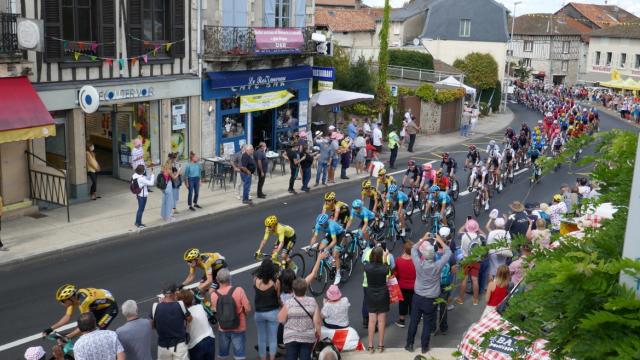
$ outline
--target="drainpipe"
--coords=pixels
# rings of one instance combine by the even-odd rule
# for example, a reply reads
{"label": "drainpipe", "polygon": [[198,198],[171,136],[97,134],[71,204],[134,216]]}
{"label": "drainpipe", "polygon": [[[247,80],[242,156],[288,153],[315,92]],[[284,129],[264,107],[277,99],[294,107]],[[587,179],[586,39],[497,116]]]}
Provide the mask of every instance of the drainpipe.
{"label": "drainpipe", "polygon": [[196,8],[197,6],[196,13],[197,23],[196,38],[197,44],[196,48],[198,63],[198,76],[201,80],[202,76],[203,63],[202,60],[202,49],[201,40],[202,28],[201,30],[202,24],[202,11],[201,0],[196,0]]}

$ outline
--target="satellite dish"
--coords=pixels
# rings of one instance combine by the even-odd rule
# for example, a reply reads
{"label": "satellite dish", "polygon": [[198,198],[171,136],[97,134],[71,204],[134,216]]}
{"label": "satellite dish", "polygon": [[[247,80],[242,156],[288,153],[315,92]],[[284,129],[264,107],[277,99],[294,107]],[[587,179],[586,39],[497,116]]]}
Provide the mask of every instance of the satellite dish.
{"label": "satellite dish", "polygon": [[413,41],[413,45],[415,46],[419,46],[420,42],[421,41],[417,38],[414,38]]}

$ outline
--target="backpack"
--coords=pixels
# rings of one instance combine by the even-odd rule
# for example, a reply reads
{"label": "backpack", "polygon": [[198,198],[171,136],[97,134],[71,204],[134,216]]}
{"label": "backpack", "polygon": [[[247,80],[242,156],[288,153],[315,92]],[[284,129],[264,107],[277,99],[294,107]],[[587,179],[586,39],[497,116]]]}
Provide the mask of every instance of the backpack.
{"label": "backpack", "polygon": [[138,181],[132,177],[130,181],[130,190],[134,195],[138,195],[142,192],[142,188],[139,185]]}
{"label": "backpack", "polygon": [[[450,285],[451,281],[451,267],[449,262],[447,262],[444,266],[441,271],[440,283],[441,287],[444,287]],[[438,253],[437,252],[435,258],[437,262],[442,256],[442,254]]]}
{"label": "backpack", "polygon": [[156,182],[156,187],[161,190],[165,190],[167,187],[167,182],[162,173],[161,173],[157,175]]}
{"label": "backpack", "polygon": [[231,287],[228,292],[224,295],[220,294],[217,290],[215,292],[218,297],[216,304],[216,317],[221,329],[225,330],[229,330],[237,328],[240,324],[240,319],[238,315],[237,310],[236,303],[232,296],[235,289],[235,287]]}

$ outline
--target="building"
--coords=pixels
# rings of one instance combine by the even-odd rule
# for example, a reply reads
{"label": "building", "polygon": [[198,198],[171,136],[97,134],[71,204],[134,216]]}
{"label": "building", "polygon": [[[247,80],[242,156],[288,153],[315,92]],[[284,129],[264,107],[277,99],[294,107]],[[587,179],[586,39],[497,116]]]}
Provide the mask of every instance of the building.
{"label": "building", "polygon": [[512,42],[508,44],[509,61],[530,69],[533,77],[548,83],[573,85],[577,82],[584,36],[592,30],[588,27],[570,17],[550,14],[529,14],[520,16],[515,19],[513,38]]}
{"label": "building", "polygon": [[587,71],[581,79],[583,82],[594,83],[608,81],[612,78],[611,74],[615,71],[624,79],[630,77],[635,80],[640,80],[640,22],[634,23],[625,23],[596,30],[590,33],[590,39],[588,51],[587,67]]}
{"label": "building", "polygon": [[[424,27],[427,15],[427,10],[430,4],[436,2],[433,0],[412,0],[401,8],[393,9],[390,13],[389,47],[395,47],[414,46],[414,40],[418,38],[422,32]],[[378,33],[382,22],[379,18],[378,29]]]}
{"label": "building", "polygon": [[363,7],[362,0],[316,0],[315,3],[316,8],[330,8],[335,9],[339,8],[346,9],[358,9]]}
{"label": "building", "polygon": [[367,59],[377,58],[379,50],[379,44],[378,33],[376,30],[376,18],[379,12],[371,8],[351,9],[340,9],[316,7],[315,14],[315,25],[318,30],[324,30],[335,46],[339,46],[345,49],[350,56],[352,61],[356,61],[361,56]]}
{"label": "building", "polygon": [[316,44],[311,38],[313,31],[313,0],[229,0],[220,2],[220,7],[209,7],[204,11],[207,22],[204,28],[204,64],[206,71],[202,81],[202,156],[228,155],[239,150],[241,145],[247,143],[256,145],[262,140],[272,149],[279,149],[286,145],[294,132],[307,127],[310,112],[309,107],[312,73],[312,57],[316,52]]}
{"label": "building", "polygon": [[616,5],[603,5],[579,3],[570,2],[557,11],[554,15],[563,15],[571,18],[592,29],[599,29],[627,22],[638,21],[637,17]]}

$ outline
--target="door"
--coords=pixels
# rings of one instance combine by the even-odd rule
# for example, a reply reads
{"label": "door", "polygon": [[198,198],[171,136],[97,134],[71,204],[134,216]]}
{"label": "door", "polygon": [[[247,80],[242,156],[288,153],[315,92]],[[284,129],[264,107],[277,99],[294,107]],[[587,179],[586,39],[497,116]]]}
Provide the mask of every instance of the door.
{"label": "door", "polygon": [[265,142],[268,148],[273,148],[273,115],[274,111],[271,109],[267,110],[257,111],[252,113],[252,122],[253,126],[252,133],[252,144],[256,147],[261,142]]}
{"label": "door", "polygon": [[446,133],[455,131],[459,128],[461,115],[461,100],[459,100],[447,103],[441,105],[441,114],[440,129],[440,133]]}

